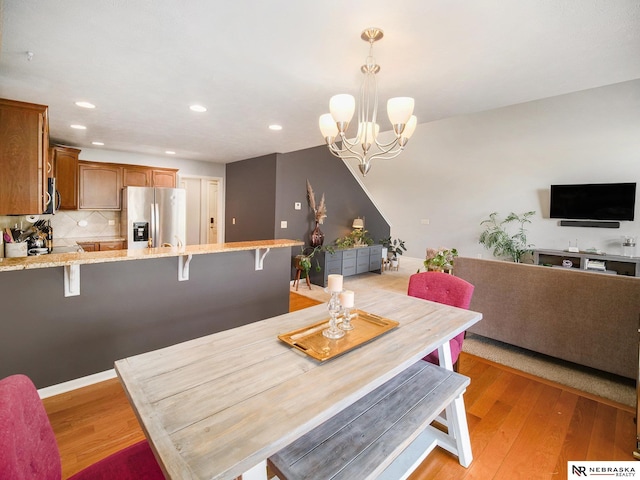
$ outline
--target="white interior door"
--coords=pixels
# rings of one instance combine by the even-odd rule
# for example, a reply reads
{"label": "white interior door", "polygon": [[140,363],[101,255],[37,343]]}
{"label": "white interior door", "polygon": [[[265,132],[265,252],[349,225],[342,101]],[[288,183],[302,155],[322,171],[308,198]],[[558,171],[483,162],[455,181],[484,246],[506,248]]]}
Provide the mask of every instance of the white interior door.
{"label": "white interior door", "polygon": [[218,226],[219,222],[218,215],[218,197],[219,193],[218,182],[217,180],[210,180],[208,183],[208,212],[209,220],[208,239],[208,243],[220,243],[218,235]]}
{"label": "white interior door", "polygon": [[180,176],[179,186],[186,189],[187,217],[187,244],[222,243],[224,238],[223,225],[223,197],[222,178],[187,176]]}

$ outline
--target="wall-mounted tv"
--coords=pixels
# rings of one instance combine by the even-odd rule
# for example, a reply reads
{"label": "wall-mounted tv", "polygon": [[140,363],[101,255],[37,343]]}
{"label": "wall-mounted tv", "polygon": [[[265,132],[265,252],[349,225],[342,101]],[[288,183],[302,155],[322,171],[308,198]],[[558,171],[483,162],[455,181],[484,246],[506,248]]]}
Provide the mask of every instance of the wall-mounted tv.
{"label": "wall-mounted tv", "polygon": [[598,184],[551,185],[550,206],[550,217],[566,219],[604,220],[634,220],[636,188],[636,183],[605,183]]}

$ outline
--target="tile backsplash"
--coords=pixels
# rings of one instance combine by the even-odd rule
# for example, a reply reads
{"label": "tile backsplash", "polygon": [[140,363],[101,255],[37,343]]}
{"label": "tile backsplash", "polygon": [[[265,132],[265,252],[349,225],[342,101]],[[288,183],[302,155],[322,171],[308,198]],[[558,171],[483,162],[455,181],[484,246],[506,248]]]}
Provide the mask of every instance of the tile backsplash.
{"label": "tile backsplash", "polygon": [[[76,211],[60,211],[53,215],[38,215],[37,219],[51,220],[51,224],[53,228],[54,242],[58,245],[65,244],[65,240],[81,238],[116,237],[120,235],[120,212],[116,211],[101,211],[80,210]],[[0,228],[17,226],[27,229],[30,224],[26,216],[0,216]],[[78,224],[82,221],[86,222],[85,227]],[[113,225],[109,225],[110,221]]]}

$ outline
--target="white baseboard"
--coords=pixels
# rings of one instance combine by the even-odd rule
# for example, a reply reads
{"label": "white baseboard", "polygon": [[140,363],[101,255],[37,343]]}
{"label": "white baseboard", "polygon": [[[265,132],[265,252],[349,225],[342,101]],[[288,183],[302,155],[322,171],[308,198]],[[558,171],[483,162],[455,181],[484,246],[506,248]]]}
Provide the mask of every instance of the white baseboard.
{"label": "white baseboard", "polygon": [[79,378],[40,389],[38,391],[40,398],[43,399],[67,392],[117,377],[114,368],[106,371]]}

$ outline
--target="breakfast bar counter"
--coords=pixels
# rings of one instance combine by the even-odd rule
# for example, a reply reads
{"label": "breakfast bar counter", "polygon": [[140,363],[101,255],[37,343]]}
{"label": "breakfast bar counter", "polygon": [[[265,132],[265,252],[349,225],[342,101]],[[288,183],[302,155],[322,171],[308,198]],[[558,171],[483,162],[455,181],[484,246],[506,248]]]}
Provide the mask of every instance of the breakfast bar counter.
{"label": "breakfast bar counter", "polygon": [[302,243],[291,240],[264,240],[258,241],[132,250],[55,254],[21,258],[5,258],[0,263],[0,301],[3,307],[0,317],[3,328],[0,337],[0,378],[17,373],[27,374],[39,388],[51,387],[97,374],[112,374],[115,360],[254,322],[288,311],[293,248]]}
{"label": "breakfast bar counter", "polygon": [[215,253],[223,253],[262,249],[283,248],[303,245],[303,242],[284,239],[268,240],[235,242],[216,244],[192,245],[180,247],[165,247],[108,251],[90,252],[76,252],[13,258],[0,258],[0,272],[7,271],[56,267],[74,265],[92,264],[182,256],[189,255],[199,255]]}

